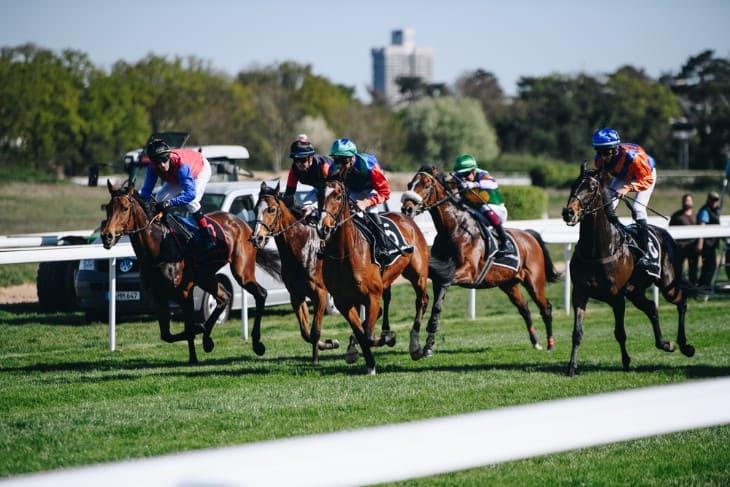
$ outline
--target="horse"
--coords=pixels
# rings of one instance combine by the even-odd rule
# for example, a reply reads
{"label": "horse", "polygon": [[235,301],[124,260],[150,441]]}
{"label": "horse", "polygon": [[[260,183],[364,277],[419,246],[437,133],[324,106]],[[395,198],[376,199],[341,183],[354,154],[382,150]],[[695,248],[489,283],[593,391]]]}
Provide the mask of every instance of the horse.
{"label": "horse", "polygon": [[[373,375],[377,372],[371,348],[388,344],[388,335],[384,333],[378,341],[375,336],[375,326],[381,310],[381,299],[384,299],[384,332],[386,328],[387,312],[390,295],[390,286],[398,276],[403,275],[412,285],[416,294],[415,306],[416,310],[411,333],[417,336],[423,315],[428,305],[427,283],[428,275],[428,248],[423,234],[412,219],[397,213],[383,214],[397,226],[406,243],[413,246],[413,253],[398,256],[395,260],[382,268],[373,262],[370,244],[353,222],[356,212],[350,207],[351,203],[344,183],[338,179],[327,183],[323,199],[320,203],[320,214],[317,230],[324,243],[322,272],[325,284],[333,298],[335,305],[351,326],[356,341],[362,350],[365,360],[368,374]],[[359,309],[362,305],[365,309],[365,321],[361,323]],[[421,351],[410,347],[411,357]],[[352,338],[349,349],[353,348],[355,344]]]}
{"label": "horse", "polygon": [[577,357],[583,334],[583,325],[588,298],[594,298],[607,303],[612,307],[615,322],[614,335],[620,346],[624,371],[628,370],[631,360],[626,349],[626,334],[624,326],[625,297],[646,314],[652,324],[656,348],[668,352],[674,352],[674,346],[662,337],[657,308],[654,302],[646,297],[646,290],[652,283],[658,287],[667,301],[676,305],[678,313],[678,330],[677,341],[683,354],[691,358],[695,351],[693,346],[687,343],[685,328],[686,304],[688,291],[681,281],[681,269],[675,264],[676,244],[667,231],[654,226],[650,226],[659,243],[661,255],[661,271],[659,277],[653,277],[642,271],[636,271],[636,258],[629,247],[627,235],[607,220],[603,195],[604,187],[608,184],[609,174],[596,170],[587,170],[584,162],[579,176],[572,185],[570,196],[562,212],[563,219],[570,227],[579,224],[579,239],[570,262],[570,273],[573,284],[572,294],[574,317],[572,340],[572,349],[567,375],[574,376],[577,370]]}
{"label": "horse", "polygon": [[555,344],[552,329],[552,306],[545,293],[546,282],[555,282],[561,277],[554,267],[548,250],[538,232],[513,229],[505,229],[514,240],[519,251],[519,264],[517,270],[488,264],[487,245],[480,231],[477,220],[463,209],[461,199],[452,189],[443,172],[435,166],[426,165],[421,167],[408,184],[402,199],[402,212],[408,216],[428,211],[432,216],[437,232],[431,251],[430,277],[433,283],[434,300],[427,328],[428,335],[423,350],[423,357],[431,356],[445,296],[451,284],[474,289],[499,287],[517,308],[526,325],[531,344],[536,349],[541,349],[532,320],[528,304],[520,288],[521,283],[538,306],[546,329],[548,351],[553,351]]}
{"label": "horse", "polygon": [[[264,248],[270,238],[274,238],[282,263],[281,277],[290,295],[290,302],[299,323],[302,338],[307,342],[312,344],[312,362],[316,365],[319,359],[319,351],[339,348],[339,341],[330,339],[321,341],[321,328],[326,306],[327,293],[322,274],[322,259],[317,256],[320,246],[320,242],[314,227],[303,223],[307,216],[288,208],[282,199],[278,185],[272,189],[263,181],[255,208],[256,220],[252,237],[253,244],[259,250]],[[311,329],[309,322],[309,312],[307,298],[311,300],[314,311]]]}
{"label": "horse", "polygon": [[[158,214],[150,218],[147,214],[140,196],[132,184],[128,183],[117,189],[107,180],[108,189],[112,199],[105,206],[107,218],[101,231],[103,247],[110,250],[124,234],[129,236],[140,266],[142,285],[150,291],[154,303],[162,340],[168,343],[187,340],[190,364],[198,363],[194,340],[197,334],[203,333],[202,343],[205,352],[212,352],[214,345],[211,333],[220,314],[230,303],[232,295],[216,278],[215,273],[225,262],[211,263],[188,257],[173,266],[160,261],[162,245],[169,232]],[[215,222],[223,233],[228,249],[227,261],[238,284],[254,297],[257,311],[252,332],[253,351],[258,355],[265,354],[265,346],[260,340],[260,324],[268,292],[255,279],[256,262],[269,272],[279,272],[279,260],[275,252],[257,252],[250,239],[251,231],[247,224],[229,213],[218,211],[205,216]],[[192,291],[196,285],[216,298],[216,309],[202,326],[195,323],[195,315],[192,299]],[[169,299],[179,303],[184,313],[184,332],[174,334],[170,332]]]}

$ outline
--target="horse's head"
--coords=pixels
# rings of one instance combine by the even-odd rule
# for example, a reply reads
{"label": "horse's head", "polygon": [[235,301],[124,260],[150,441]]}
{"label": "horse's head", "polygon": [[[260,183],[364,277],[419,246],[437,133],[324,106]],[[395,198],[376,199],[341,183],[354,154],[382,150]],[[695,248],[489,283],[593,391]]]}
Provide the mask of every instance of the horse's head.
{"label": "horse's head", "polygon": [[107,185],[111,198],[108,204],[101,206],[106,210],[107,216],[105,223],[101,231],[101,237],[104,248],[109,249],[118,242],[121,236],[132,232],[138,228],[138,224],[135,220],[135,213],[139,212],[144,213],[140,202],[134,189],[134,185],[127,182],[120,188],[115,188],[108,179]]}
{"label": "horse's head", "polygon": [[444,199],[444,195],[446,190],[442,181],[443,174],[436,166],[430,165],[423,165],[407,185],[407,191],[403,194],[401,199],[402,205],[401,212],[408,216],[414,216],[423,212],[438,204],[439,201]]}
{"label": "horse's head", "polygon": [[587,170],[585,161],[581,166],[581,171],[579,176],[574,182],[571,187],[571,192],[567,203],[562,212],[563,219],[569,226],[573,226],[581,222],[585,215],[595,213],[602,207],[603,203],[602,191],[605,183],[604,178],[605,174],[597,170]]}
{"label": "horse's head", "polygon": [[271,235],[278,231],[281,225],[281,217],[284,204],[280,194],[280,186],[278,182],[275,188],[271,188],[264,182],[262,182],[258,199],[254,210],[256,217],[255,225],[251,239],[255,247],[262,250],[266,245]]}
{"label": "horse's head", "polygon": [[341,223],[341,221],[346,212],[349,203],[346,189],[344,185],[340,180],[329,181],[326,187],[320,211],[320,218],[317,227],[317,231],[320,238],[326,241],[334,232]]}

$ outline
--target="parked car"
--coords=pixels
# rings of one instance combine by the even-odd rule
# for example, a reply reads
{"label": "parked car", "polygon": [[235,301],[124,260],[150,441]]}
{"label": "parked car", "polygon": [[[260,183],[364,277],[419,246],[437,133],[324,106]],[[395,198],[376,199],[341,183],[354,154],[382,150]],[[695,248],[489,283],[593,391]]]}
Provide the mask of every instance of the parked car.
{"label": "parked car", "polygon": [[[75,278],[75,290],[79,307],[86,312],[88,319],[105,319],[108,312],[108,260],[81,260]],[[260,187],[260,182],[239,182],[221,183],[208,183],[201,205],[204,212],[220,210],[230,212],[248,223],[252,228],[255,219],[254,208]],[[134,313],[150,313],[154,310],[151,296],[141,287],[138,265],[135,257],[117,259],[116,269],[117,281],[117,312],[121,314]],[[289,303],[289,295],[279,276],[274,276],[257,267],[256,276],[259,283],[268,291],[266,306]],[[222,313],[218,321],[226,321],[231,310],[240,310],[242,305],[242,290],[231,274],[230,268],[227,264],[217,272],[218,279],[228,290],[233,292],[233,299],[229,308]],[[196,287],[193,294],[194,309],[198,311],[200,318],[205,319],[211,314],[216,305],[214,297]],[[306,187],[297,192],[296,196],[300,200],[309,191]],[[328,312],[336,312],[331,299],[328,303]],[[276,250],[275,243],[272,239],[267,246]],[[254,308],[253,299],[249,297],[249,307]]]}

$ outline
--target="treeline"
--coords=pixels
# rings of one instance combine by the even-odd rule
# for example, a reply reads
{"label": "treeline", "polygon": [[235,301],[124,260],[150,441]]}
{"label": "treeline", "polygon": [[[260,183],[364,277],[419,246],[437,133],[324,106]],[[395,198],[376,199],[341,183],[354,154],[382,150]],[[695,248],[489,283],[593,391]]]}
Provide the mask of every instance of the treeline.
{"label": "treeline", "polygon": [[[85,53],[72,50],[56,52],[29,44],[0,50],[0,165],[66,176],[84,174],[89,164],[116,163],[123,152],[140,146],[152,131],[182,130],[191,132],[190,144],[241,144],[249,147],[254,168],[279,169],[287,164],[288,146],[296,133],[306,132],[321,151],[326,151],[333,138],[347,135],[357,141],[359,148],[376,153],[388,170],[412,170],[424,162],[445,163],[461,152],[473,152],[479,160],[492,161],[502,152],[547,156],[574,162],[590,156],[589,136],[598,127],[610,125],[647,148],[665,167],[675,165],[677,150],[670,121],[685,117],[695,130],[690,145],[692,167],[724,168],[724,152],[730,130],[730,62],[707,51],[689,59],[676,73],[654,80],[639,69],[627,66],[605,76],[559,75],[521,78],[515,98],[506,97],[493,74],[480,69],[463,75],[454,86],[424,84],[409,78],[400,83],[408,102],[394,111],[374,97],[372,103],[363,103],[354,96],[354,88],[340,85],[312,72],[312,66],[289,62],[243,70],[234,76],[215,70],[209,62],[193,57],[163,57],[152,54],[132,64],[121,60],[107,70],[97,67]],[[495,170],[508,171],[514,156],[497,160]]]}

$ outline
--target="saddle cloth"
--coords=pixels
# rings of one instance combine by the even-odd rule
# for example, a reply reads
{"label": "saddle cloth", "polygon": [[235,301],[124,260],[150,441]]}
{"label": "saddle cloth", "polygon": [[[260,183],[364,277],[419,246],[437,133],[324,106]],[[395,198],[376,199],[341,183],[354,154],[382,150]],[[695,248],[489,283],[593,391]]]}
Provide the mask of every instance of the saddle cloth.
{"label": "saddle cloth", "polygon": [[207,238],[192,217],[187,215],[178,215],[168,214],[164,219],[168,232],[163,238],[161,246],[160,260],[164,262],[178,262],[188,257],[193,258],[196,262],[203,263],[208,267],[219,268],[227,263],[230,250],[229,244],[226,239],[222,228],[215,220],[207,219],[215,227],[216,235],[213,246],[207,248]]}
{"label": "saddle cloth", "polygon": [[392,248],[388,250],[388,257],[380,261],[375,258],[377,242],[370,227],[371,223],[371,219],[357,215],[352,219],[356,226],[369,243],[373,251],[371,253],[373,262],[384,268],[392,264],[401,256],[399,249],[407,244],[399,228],[391,219],[384,215],[380,215],[380,219],[383,225],[384,232],[387,237],[393,244]]}
{"label": "saddle cloth", "polygon": [[[661,246],[653,228],[649,225],[647,255],[650,261],[650,266],[646,269],[646,273],[655,278],[659,278],[661,273]],[[628,239],[629,247],[637,260],[644,255],[637,242],[638,224],[632,224],[625,227]]]}

